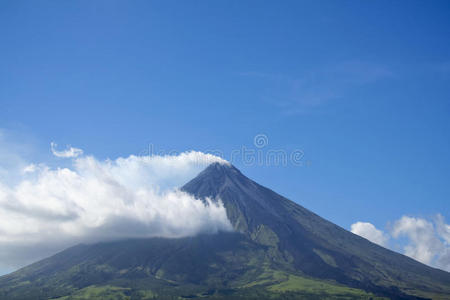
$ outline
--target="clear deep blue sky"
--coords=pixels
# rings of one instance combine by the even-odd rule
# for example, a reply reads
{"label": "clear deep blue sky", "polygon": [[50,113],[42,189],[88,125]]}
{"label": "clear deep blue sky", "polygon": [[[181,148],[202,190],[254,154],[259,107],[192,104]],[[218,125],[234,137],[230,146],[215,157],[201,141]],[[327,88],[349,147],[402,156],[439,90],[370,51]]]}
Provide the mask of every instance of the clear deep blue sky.
{"label": "clear deep blue sky", "polygon": [[34,158],[45,160],[52,140],[61,145],[70,144],[100,158],[112,158],[140,153],[150,143],[160,150],[199,150],[218,149],[227,155],[234,149],[253,147],[253,136],[261,133],[268,136],[270,142],[264,149],[303,150],[306,164],[302,166],[247,166],[239,161],[234,162],[246,175],[346,228],[356,221],[368,221],[380,228],[403,215],[428,216],[440,213],[449,219],[450,183],[450,1],[113,1],[0,1],[0,126],[31,138],[42,155]]}

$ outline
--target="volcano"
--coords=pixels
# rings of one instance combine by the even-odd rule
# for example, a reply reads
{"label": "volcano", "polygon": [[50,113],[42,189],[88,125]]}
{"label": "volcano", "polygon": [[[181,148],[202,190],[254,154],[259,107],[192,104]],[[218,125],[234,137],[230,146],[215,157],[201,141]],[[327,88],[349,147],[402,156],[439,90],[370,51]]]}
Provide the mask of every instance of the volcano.
{"label": "volcano", "polygon": [[230,164],[214,163],[209,166],[181,189],[209,205],[207,199],[222,202],[235,231],[200,235],[184,238],[157,238],[131,239],[78,245],[5,276],[0,277],[0,299],[220,299],[450,299],[450,273],[427,266],[410,258],[377,245],[326,220],[294,202],[251,180]]}

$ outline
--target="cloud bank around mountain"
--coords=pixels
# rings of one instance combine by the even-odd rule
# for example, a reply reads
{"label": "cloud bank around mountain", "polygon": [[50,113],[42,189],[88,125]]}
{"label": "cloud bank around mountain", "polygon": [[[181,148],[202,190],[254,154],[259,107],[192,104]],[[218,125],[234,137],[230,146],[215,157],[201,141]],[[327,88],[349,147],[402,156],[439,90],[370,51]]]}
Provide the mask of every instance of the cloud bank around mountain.
{"label": "cloud bank around mountain", "polygon": [[22,266],[78,243],[124,238],[159,237],[178,237],[191,236],[201,233],[214,233],[218,231],[228,231],[232,229],[222,205],[210,203],[208,205],[177,189],[196,175],[209,164],[215,162],[227,163],[219,157],[199,152],[188,152],[170,156],[131,156],[123,158],[100,160],[92,156],[82,156],[82,149],[68,148],[63,151],[56,151],[56,145],[52,143],[51,150],[55,156],[69,158],[69,166],[52,168],[45,164],[28,164],[20,170],[21,177],[13,183],[0,182],[0,267],[11,268]]}
{"label": "cloud bank around mountain", "polygon": [[364,222],[358,222],[351,225],[351,231],[373,242],[385,247],[392,246],[395,248],[402,244],[401,248],[403,253],[425,264],[445,270],[450,272],[450,225],[446,224],[443,215],[437,214],[431,221],[423,218],[404,216],[394,222],[388,233],[386,233],[376,228],[373,224]]}

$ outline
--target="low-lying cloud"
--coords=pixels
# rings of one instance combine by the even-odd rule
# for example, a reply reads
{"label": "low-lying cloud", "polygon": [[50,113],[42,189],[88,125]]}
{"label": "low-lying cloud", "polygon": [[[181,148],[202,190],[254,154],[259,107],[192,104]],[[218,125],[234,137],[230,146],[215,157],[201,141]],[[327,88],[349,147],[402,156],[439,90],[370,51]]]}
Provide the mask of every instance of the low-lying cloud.
{"label": "low-lying cloud", "polygon": [[385,247],[392,246],[398,246],[401,244],[400,239],[406,240],[401,247],[404,254],[413,258],[425,264],[445,270],[450,272],[450,225],[446,224],[443,216],[438,213],[431,221],[424,218],[405,216],[394,222],[388,233],[383,232],[370,223],[358,222],[351,225],[351,231],[373,242]]}
{"label": "low-lying cloud", "polygon": [[132,156],[110,160],[99,160],[92,156],[81,156],[81,149],[69,148],[64,151],[56,151],[52,143],[52,152],[59,157],[72,157],[70,167],[51,168],[44,164],[29,164],[21,171],[22,177],[15,184],[0,182],[0,267],[19,267],[78,243],[133,237],[180,237],[231,230],[224,207],[220,204],[211,203],[207,205],[190,195],[181,191],[177,188],[191,179],[209,164],[215,162],[227,163],[216,156],[199,152],[188,152],[172,156]]}

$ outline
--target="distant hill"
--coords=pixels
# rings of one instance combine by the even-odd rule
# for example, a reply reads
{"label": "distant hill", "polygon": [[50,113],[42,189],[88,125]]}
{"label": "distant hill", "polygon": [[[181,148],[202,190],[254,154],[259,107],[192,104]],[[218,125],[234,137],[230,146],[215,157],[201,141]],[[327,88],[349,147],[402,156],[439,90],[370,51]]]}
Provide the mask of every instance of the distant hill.
{"label": "distant hill", "polygon": [[235,231],[177,239],[154,238],[144,239],[132,239],[76,246],[10,274],[0,277],[0,299],[231,299],[450,299],[450,273],[429,267],[403,255],[390,251],[327,221],[306,209],[245,177],[241,172],[231,165],[216,163],[211,165],[181,189],[201,199],[210,198],[222,201]]}

